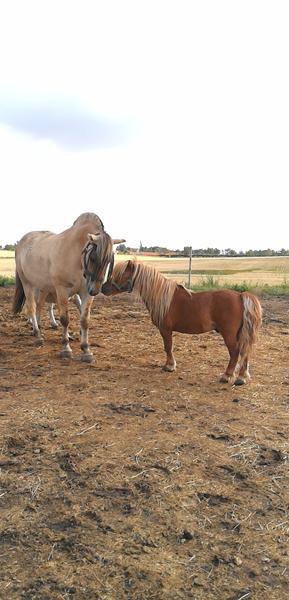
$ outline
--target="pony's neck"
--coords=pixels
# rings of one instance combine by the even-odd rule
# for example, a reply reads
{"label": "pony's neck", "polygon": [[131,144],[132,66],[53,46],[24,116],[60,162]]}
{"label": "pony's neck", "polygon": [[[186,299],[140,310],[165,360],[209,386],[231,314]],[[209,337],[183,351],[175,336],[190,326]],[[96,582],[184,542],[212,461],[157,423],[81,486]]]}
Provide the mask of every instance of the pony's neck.
{"label": "pony's neck", "polygon": [[142,263],[138,263],[135,268],[134,289],[141,298],[151,315],[152,320],[155,325],[159,327],[161,324],[170,307],[175,290],[177,286],[176,282],[166,277],[155,269]]}

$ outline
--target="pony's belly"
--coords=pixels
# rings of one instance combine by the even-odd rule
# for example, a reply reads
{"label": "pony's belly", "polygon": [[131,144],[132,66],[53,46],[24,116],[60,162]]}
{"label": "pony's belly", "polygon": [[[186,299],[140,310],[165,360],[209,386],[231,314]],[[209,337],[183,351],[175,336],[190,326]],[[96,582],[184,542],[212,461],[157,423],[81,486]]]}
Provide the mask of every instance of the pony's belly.
{"label": "pony's belly", "polygon": [[202,322],[196,323],[194,320],[193,322],[187,321],[189,322],[180,323],[176,324],[174,328],[173,326],[173,331],[186,334],[199,334],[206,333],[215,329],[215,324],[210,321],[211,322]]}

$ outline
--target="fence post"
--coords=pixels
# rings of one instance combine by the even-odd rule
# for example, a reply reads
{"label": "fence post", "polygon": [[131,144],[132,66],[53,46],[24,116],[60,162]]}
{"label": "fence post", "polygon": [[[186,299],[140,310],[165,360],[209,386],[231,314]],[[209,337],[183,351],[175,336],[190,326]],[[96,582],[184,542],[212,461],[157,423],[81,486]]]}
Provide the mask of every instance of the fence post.
{"label": "fence post", "polygon": [[189,260],[189,264],[188,281],[188,287],[190,290],[191,284],[191,274],[192,258],[192,245],[190,248]]}

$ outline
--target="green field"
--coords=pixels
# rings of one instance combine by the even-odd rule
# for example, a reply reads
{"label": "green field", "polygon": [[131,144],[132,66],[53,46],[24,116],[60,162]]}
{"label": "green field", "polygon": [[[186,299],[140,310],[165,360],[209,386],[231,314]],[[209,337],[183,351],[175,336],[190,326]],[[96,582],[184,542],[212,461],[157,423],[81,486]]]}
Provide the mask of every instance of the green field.
{"label": "green field", "polygon": [[[200,287],[229,286],[241,286],[262,288],[268,286],[273,288],[281,286],[281,290],[286,291],[287,286],[289,290],[289,257],[265,257],[225,258],[218,257],[214,258],[192,258],[191,285],[196,288]],[[180,283],[187,285],[188,281],[188,272],[189,260],[186,258],[170,258],[164,257],[140,256],[140,260],[155,267],[168,276],[173,278]],[[5,277],[13,277],[15,273],[15,267],[14,252],[0,251],[0,276]],[[116,261],[126,260],[133,257],[127,255],[116,254]]]}

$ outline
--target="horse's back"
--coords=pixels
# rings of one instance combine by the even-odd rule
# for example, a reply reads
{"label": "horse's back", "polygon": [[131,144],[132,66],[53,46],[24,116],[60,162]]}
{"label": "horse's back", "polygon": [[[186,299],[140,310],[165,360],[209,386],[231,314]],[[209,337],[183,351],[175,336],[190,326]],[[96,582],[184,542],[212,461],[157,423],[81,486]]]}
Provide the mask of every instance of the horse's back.
{"label": "horse's back", "polygon": [[45,290],[52,293],[58,285],[62,285],[69,288],[71,293],[77,293],[83,284],[81,255],[88,238],[89,233],[94,234],[103,231],[103,223],[95,213],[82,213],[71,227],[59,233],[54,233],[50,231],[32,231],[24,235],[17,244],[15,256],[17,272],[23,282],[35,289]]}

